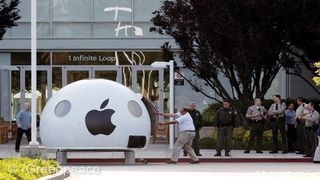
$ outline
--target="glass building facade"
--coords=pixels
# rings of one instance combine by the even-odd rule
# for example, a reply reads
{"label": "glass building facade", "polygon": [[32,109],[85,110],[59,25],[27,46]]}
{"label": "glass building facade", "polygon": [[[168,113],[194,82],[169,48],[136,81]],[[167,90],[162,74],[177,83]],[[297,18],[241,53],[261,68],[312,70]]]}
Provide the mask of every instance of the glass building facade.
{"label": "glass building facade", "polygon": [[[153,25],[150,20],[153,16],[153,12],[161,7],[161,0],[37,0],[38,72],[37,92],[38,96],[38,114],[40,115],[43,108],[48,99],[58,90],[64,86],[74,81],[89,78],[103,78],[116,81],[125,85],[149,98],[153,97],[158,104],[161,111],[167,111],[169,104],[169,69],[158,69],[150,66],[153,61],[163,60],[161,47],[165,41],[170,43],[175,54],[175,60],[186,77],[192,77],[191,73],[181,65],[179,58],[179,48],[171,37],[163,36],[149,30]],[[21,18],[18,22],[18,26],[8,30],[0,44],[0,77],[1,89],[0,94],[1,114],[7,119],[13,119],[23,103],[30,100],[31,75],[30,66],[31,58],[30,49],[31,45],[30,37],[31,31],[30,14],[31,0],[22,0],[19,6]],[[186,105],[191,101],[196,102],[201,110],[213,101],[198,93],[194,92],[186,81],[183,85],[175,85],[175,109]],[[270,91],[269,95],[275,92],[286,95],[286,77],[283,73],[279,73]],[[210,95],[215,96],[214,92],[207,91]],[[225,81],[226,87],[229,82]]]}

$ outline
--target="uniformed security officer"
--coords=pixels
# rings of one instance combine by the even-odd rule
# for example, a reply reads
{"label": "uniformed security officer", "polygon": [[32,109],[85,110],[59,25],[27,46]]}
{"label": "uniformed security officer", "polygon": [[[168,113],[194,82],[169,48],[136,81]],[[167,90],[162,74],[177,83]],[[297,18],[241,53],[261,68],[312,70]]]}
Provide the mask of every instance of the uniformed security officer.
{"label": "uniformed security officer", "polygon": [[[200,133],[199,133],[202,126],[202,117],[200,111],[198,111],[195,103],[194,102],[190,102],[188,111],[191,116],[193,120],[193,123],[195,127],[195,136],[193,140],[192,147],[194,150],[197,156],[203,156],[200,153],[200,147],[199,143],[200,139]],[[186,157],[187,153],[184,149],[184,157],[185,155]]]}
{"label": "uniformed security officer", "polygon": [[216,127],[218,131],[217,140],[217,147],[215,156],[221,156],[221,151],[223,148],[222,144],[225,144],[225,156],[230,156],[229,154],[231,146],[232,140],[233,129],[235,125],[235,120],[236,112],[232,109],[230,105],[231,105],[229,100],[224,100],[223,103],[223,108],[220,108],[216,113],[214,121],[214,127]]}
{"label": "uniformed security officer", "polygon": [[305,121],[305,127],[306,139],[307,151],[305,156],[302,157],[313,157],[316,149],[317,142],[317,138],[316,131],[318,127],[319,119],[319,113],[315,110],[314,109],[314,104],[311,102],[310,102],[307,107],[307,111],[299,117],[304,121]]}
{"label": "uniformed security officer", "polygon": [[264,106],[261,106],[261,101],[259,98],[255,98],[254,102],[255,104],[254,105],[249,107],[246,114],[246,119],[247,117],[250,121],[251,128],[249,141],[248,142],[247,149],[243,152],[246,153],[250,153],[255,137],[257,137],[257,146],[256,153],[264,153],[260,150],[262,149],[261,144],[262,144],[262,140],[264,129],[264,121],[266,117],[265,117],[267,113],[268,112]]}
{"label": "uniformed security officer", "polygon": [[285,103],[281,103],[281,96],[277,94],[273,96],[273,98],[274,102],[269,109],[269,114],[271,118],[270,120],[270,124],[272,131],[273,147],[272,151],[269,152],[272,153],[278,153],[278,131],[280,131],[280,133],[282,140],[282,148],[283,152],[281,153],[286,154],[287,152],[287,143],[285,131],[285,120],[284,113],[286,109],[286,105]]}
{"label": "uniformed security officer", "polygon": [[301,115],[305,113],[303,112],[307,110],[307,104],[305,103],[305,99],[302,97],[297,97],[297,103],[299,106],[296,110],[296,120],[297,124],[296,127],[297,135],[297,139],[299,147],[299,151],[295,154],[305,154],[307,153],[306,144],[307,139],[306,141],[305,129],[305,125],[304,121],[300,119]]}

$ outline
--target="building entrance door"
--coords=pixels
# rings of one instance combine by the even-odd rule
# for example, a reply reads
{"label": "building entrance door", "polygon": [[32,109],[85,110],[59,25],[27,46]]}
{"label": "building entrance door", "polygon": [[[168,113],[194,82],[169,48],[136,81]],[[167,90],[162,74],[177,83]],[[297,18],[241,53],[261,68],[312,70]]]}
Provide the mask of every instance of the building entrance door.
{"label": "building entrance door", "polygon": [[[11,94],[12,100],[12,119],[15,119],[16,114],[22,109],[24,104],[27,102],[31,103],[32,94],[31,89],[31,70],[30,66],[18,66],[16,70],[11,70],[11,88],[12,96]],[[36,91],[37,97],[37,116],[40,116],[43,109],[46,103],[52,95],[52,75],[51,68],[43,66],[38,66],[37,69],[37,93]]]}

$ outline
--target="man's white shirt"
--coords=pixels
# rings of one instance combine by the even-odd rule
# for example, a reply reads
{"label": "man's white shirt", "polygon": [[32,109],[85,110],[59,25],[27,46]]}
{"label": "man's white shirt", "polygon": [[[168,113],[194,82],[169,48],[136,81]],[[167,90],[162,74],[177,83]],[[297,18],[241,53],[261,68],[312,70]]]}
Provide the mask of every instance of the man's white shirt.
{"label": "man's white shirt", "polygon": [[176,121],[180,122],[179,123],[179,130],[180,132],[187,131],[194,131],[195,129],[193,122],[193,120],[191,116],[187,111],[187,113],[183,115],[179,112],[180,113],[176,113]]}

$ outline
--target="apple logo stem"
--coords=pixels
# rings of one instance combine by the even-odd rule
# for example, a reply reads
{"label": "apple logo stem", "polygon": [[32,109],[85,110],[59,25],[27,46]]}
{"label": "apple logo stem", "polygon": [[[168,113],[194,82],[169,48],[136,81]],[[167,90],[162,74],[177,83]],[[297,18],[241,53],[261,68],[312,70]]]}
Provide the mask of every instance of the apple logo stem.
{"label": "apple logo stem", "polygon": [[88,130],[92,135],[96,135],[101,134],[109,135],[115,130],[116,126],[112,123],[111,119],[112,115],[116,112],[112,109],[105,109],[109,102],[109,99],[108,99],[104,101],[103,101],[100,107],[100,110],[102,111],[96,110],[92,110],[87,113],[85,119],[86,126]]}

